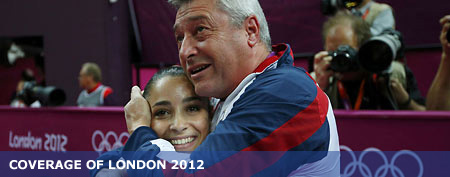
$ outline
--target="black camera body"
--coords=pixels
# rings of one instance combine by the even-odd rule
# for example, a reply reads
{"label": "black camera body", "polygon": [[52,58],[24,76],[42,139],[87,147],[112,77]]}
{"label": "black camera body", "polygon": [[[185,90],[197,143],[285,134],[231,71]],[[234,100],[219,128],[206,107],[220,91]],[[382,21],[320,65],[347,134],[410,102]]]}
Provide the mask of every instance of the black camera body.
{"label": "black camera body", "polygon": [[19,99],[23,100],[26,105],[30,105],[34,102],[38,100],[42,105],[47,106],[58,106],[64,104],[66,97],[65,92],[61,89],[57,88],[53,86],[49,86],[45,87],[41,86],[37,86],[35,81],[27,81],[25,82],[24,83],[23,90],[18,93],[17,96]]}
{"label": "black camera body", "polygon": [[332,59],[330,63],[330,69],[336,72],[342,72],[355,71],[359,69],[357,51],[348,45],[341,45],[334,51],[330,51],[328,55],[332,57]]}
{"label": "black camera body", "polygon": [[321,1],[320,5],[322,14],[327,15],[333,15],[340,9],[346,9],[350,10],[357,7],[361,4],[363,0],[321,0]]}
{"label": "black camera body", "polygon": [[387,29],[379,35],[373,37],[367,41],[362,45],[358,51],[347,45],[343,45],[339,46],[337,50],[329,52],[329,55],[333,58],[330,64],[330,69],[337,72],[343,72],[356,71],[360,69],[373,73],[379,73],[388,72],[392,62],[398,58],[404,57],[403,56],[404,49],[403,45],[403,41],[401,33],[395,30],[391,29]]}

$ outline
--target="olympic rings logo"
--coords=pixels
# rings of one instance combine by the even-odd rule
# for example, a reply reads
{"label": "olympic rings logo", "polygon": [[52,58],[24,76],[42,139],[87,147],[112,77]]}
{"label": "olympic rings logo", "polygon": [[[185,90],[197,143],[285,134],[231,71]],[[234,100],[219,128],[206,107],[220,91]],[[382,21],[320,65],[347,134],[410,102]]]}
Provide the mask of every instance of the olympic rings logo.
{"label": "olympic rings logo", "polygon": [[[118,137],[116,133],[112,131],[108,131],[105,136],[102,131],[98,130],[97,130],[93,133],[92,137],[91,142],[92,140],[92,146],[94,150],[98,152],[109,151],[116,148],[123,146],[123,142],[122,144],[123,138],[129,139],[129,134],[126,132],[121,133]],[[101,139],[100,144],[97,146],[95,141],[97,136],[99,136]],[[113,138],[113,142],[111,143],[109,142],[109,138],[111,137]]]}
{"label": "olympic rings logo", "polygon": [[[344,169],[344,174],[341,174],[342,177],[350,177],[355,173],[357,166],[362,176],[367,177],[385,177],[389,171],[393,177],[399,177],[397,176],[403,177],[405,176],[403,172],[399,167],[395,165],[395,161],[401,156],[404,155],[413,157],[417,162],[419,166],[419,172],[418,177],[423,177],[424,168],[423,163],[421,159],[417,154],[412,151],[406,150],[402,150],[395,153],[389,163],[387,158],[385,154],[380,150],[376,148],[368,148],[362,151],[358,159],[357,159],[355,154],[349,147],[341,145],[340,149],[348,152],[351,156],[352,162],[347,165]],[[378,154],[382,159],[385,164],[381,166],[376,170],[374,175],[372,175],[372,171],[369,169],[368,165],[363,162],[364,156],[370,152]]]}

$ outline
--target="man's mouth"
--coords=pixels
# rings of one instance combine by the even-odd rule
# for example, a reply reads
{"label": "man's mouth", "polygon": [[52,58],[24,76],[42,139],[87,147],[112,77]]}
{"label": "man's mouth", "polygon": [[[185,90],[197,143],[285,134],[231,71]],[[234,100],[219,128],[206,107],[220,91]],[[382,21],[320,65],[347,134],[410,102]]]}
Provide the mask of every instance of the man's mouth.
{"label": "man's mouth", "polygon": [[191,75],[195,75],[195,74],[199,73],[204,70],[210,66],[210,64],[205,64],[207,65],[201,65],[192,69],[191,69],[190,73]]}

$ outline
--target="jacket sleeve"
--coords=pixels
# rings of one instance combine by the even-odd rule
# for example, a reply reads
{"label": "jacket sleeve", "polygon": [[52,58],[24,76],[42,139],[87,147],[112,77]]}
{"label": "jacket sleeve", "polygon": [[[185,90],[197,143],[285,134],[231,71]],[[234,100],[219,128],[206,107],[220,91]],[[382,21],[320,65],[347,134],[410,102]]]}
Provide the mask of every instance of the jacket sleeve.
{"label": "jacket sleeve", "polygon": [[[94,170],[90,170],[90,176],[93,177],[118,177],[123,176],[123,171],[117,170],[109,170],[109,163],[103,163],[103,165],[97,169],[97,168],[92,169]],[[103,162],[107,162],[111,161],[111,164],[116,164],[114,163],[121,159],[121,152],[123,148],[124,147],[122,147],[104,153],[99,156],[96,160],[102,160]]]}
{"label": "jacket sleeve", "polygon": [[[190,156],[190,160],[196,163],[202,160],[204,169],[171,169],[172,163],[166,169],[154,170],[128,170],[130,176],[285,176],[303,164],[313,162],[324,158],[328,149],[329,131],[326,116],[328,108],[328,98],[314,83],[306,74],[292,76],[291,71],[284,72],[272,72],[258,78],[252,83],[234,104],[226,119],[220,122],[216,128]],[[128,141],[125,147],[129,152],[126,159],[141,160],[161,160],[156,156],[160,149],[147,141],[157,138],[155,133],[149,127],[141,127],[135,131]]]}

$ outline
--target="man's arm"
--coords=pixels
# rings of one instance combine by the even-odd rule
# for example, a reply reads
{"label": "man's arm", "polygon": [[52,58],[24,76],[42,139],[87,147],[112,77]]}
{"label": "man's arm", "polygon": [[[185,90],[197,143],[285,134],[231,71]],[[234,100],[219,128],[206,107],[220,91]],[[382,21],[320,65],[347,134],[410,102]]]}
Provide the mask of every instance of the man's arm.
{"label": "man's arm", "polygon": [[440,37],[441,42],[443,50],[441,62],[439,68],[427,95],[427,101],[426,105],[428,110],[450,110],[450,43],[446,38],[447,32],[450,28],[450,15],[446,15],[448,16],[443,17],[440,21],[443,26]]}
{"label": "man's arm", "polygon": [[[173,170],[167,169],[160,172],[145,170],[129,170],[129,176],[151,175],[156,176],[163,174],[167,176],[189,176],[193,174],[197,176],[285,176],[303,164],[320,160],[326,156],[329,144],[329,126],[326,118],[329,104],[326,96],[305,73],[301,76],[287,74],[292,71],[284,73],[275,72],[268,76],[262,76],[247,88],[246,92],[233,104],[233,108],[225,120],[221,121],[216,128],[195,151],[191,154],[190,159],[196,162],[200,160],[204,161],[204,170],[200,169]],[[147,142],[156,137],[149,127],[142,127],[135,130],[124,148],[133,147],[129,149],[126,159],[141,160],[157,160],[158,147]],[[295,154],[286,151],[302,151],[302,153]],[[289,78],[286,82],[277,78]],[[276,151],[274,152],[258,152],[260,151]],[[153,138],[148,134],[153,134]]]}
{"label": "man's arm", "polygon": [[450,57],[445,54],[442,54],[442,57],[440,65],[437,73],[433,81],[428,93],[427,98],[427,109],[430,110],[450,110]]}

